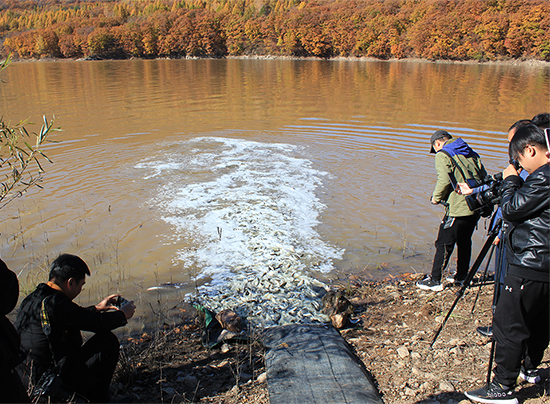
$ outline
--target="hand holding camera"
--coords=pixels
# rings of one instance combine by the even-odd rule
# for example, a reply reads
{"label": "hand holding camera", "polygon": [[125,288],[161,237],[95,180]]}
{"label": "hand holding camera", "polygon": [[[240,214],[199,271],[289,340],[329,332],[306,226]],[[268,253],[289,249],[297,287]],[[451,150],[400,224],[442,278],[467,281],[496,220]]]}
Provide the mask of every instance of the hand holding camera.
{"label": "hand holding camera", "polygon": [[136,308],[133,302],[134,301],[126,301],[128,302],[124,304],[118,309],[123,312],[124,312],[125,315],[127,320],[133,317],[134,313]]}
{"label": "hand holding camera", "polygon": [[507,178],[509,176],[513,175],[517,176],[518,175],[518,171],[515,165],[511,163],[503,172],[503,178]]}
{"label": "hand holding camera", "polygon": [[126,319],[130,319],[134,314],[136,308],[133,301],[129,301],[118,294],[114,294],[109,296],[102,300],[99,304],[95,306],[98,311],[105,311],[110,309],[114,309],[122,311],[125,315]]}
{"label": "hand holding camera", "polygon": [[474,192],[473,191],[472,188],[466,183],[457,183],[455,190],[455,192],[459,194],[460,195],[465,195],[463,196],[470,195]]}
{"label": "hand holding camera", "polygon": [[117,302],[113,305],[116,307],[125,314],[126,318],[126,319],[130,319],[133,315],[135,311],[135,306],[133,301],[129,301],[121,296],[119,294],[116,301]]}
{"label": "hand holding camera", "polygon": [[115,302],[111,304],[114,306],[120,309],[122,306],[129,302],[128,300],[124,298],[120,295],[118,295]]}

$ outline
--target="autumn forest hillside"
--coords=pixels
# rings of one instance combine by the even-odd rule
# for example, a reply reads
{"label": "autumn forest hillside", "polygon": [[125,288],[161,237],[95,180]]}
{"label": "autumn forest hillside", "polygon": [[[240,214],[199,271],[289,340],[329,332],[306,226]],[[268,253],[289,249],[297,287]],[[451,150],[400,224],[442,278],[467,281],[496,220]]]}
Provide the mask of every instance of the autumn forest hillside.
{"label": "autumn forest hillside", "polygon": [[239,0],[21,0],[1,0],[0,5],[0,39],[2,54],[23,58],[122,58],[262,56],[316,57],[325,58],[340,57],[411,58],[490,61],[501,60],[537,60],[550,61],[550,2],[546,0]]}

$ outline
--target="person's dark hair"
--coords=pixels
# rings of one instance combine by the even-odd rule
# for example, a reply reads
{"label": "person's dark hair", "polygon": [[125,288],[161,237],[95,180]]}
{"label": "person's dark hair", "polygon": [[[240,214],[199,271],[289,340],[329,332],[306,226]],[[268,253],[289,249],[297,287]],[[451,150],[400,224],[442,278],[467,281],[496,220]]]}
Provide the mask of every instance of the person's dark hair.
{"label": "person's dark hair", "polygon": [[532,118],[531,122],[537,126],[541,129],[550,128],[550,113],[541,113]]}
{"label": "person's dark hair", "polygon": [[53,261],[49,277],[50,281],[54,279],[59,282],[64,282],[72,277],[78,282],[85,278],[86,275],[90,276],[90,272],[86,263],[78,256],[69,254],[61,254]]}
{"label": "person's dark hair", "polygon": [[528,124],[530,125],[523,126],[519,128],[510,142],[509,149],[509,154],[510,158],[517,159],[520,154],[522,154],[526,146],[530,145],[533,146],[537,146],[545,150],[547,149],[546,143],[543,131],[537,126],[533,124]]}
{"label": "person's dark hair", "polygon": [[528,119],[517,120],[513,125],[511,125],[508,131],[509,132],[513,129],[518,129],[522,127],[532,123],[532,121]]}

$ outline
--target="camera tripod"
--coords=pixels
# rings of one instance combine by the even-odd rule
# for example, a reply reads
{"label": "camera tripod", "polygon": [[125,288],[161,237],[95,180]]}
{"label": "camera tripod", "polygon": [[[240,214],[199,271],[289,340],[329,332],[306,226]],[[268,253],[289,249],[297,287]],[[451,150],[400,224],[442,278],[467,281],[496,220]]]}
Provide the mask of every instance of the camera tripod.
{"label": "camera tripod", "polygon": [[[431,349],[458,302],[464,294],[489,251],[490,251],[489,257],[487,261],[482,279],[479,284],[479,288],[484,285],[487,277],[487,270],[490,263],[495,246],[494,241],[504,226],[502,218],[496,219],[497,211],[496,210],[491,217],[487,238],[471,269],[468,273],[463,285],[457,293],[454,301],[445,318],[436,332],[434,337],[430,345]],[[500,293],[501,287],[502,265],[504,257],[504,246],[501,245],[497,257],[496,268],[494,278],[494,287],[492,305],[492,312],[494,313]],[[486,380],[488,386],[491,379],[491,373],[495,348],[495,340],[492,336],[489,362]],[[479,295],[479,290],[472,308],[472,314]]]}
{"label": "camera tripod", "polygon": [[[430,349],[432,348],[446,323],[450,317],[454,309],[458,302],[464,294],[484,260],[488,252],[491,251],[489,258],[486,264],[485,273],[486,274],[492,255],[494,247],[493,243],[499,233],[502,226],[502,219],[499,218],[495,224],[496,210],[491,218],[488,232],[488,236],[484,244],[473,265],[467,275],[461,288],[456,293],[456,297],[446,316],[436,332],[434,337],[430,345]],[[493,297],[493,310],[494,310],[500,289],[499,282],[502,257],[497,261],[497,270],[495,274],[495,285]]]}

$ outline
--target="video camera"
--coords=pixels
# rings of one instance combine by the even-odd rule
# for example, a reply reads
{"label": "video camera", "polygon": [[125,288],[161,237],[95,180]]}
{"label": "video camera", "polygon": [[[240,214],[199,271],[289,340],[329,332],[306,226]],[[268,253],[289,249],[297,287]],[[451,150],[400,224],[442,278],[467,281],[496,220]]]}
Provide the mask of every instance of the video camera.
{"label": "video camera", "polygon": [[470,210],[476,212],[476,211],[480,212],[481,216],[486,217],[490,216],[493,210],[495,204],[499,204],[501,200],[503,179],[502,173],[498,173],[491,176],[487,176],[482,182],[481,185],[487,185],[484,189],[479,192],[468,195],[465,198]]}

